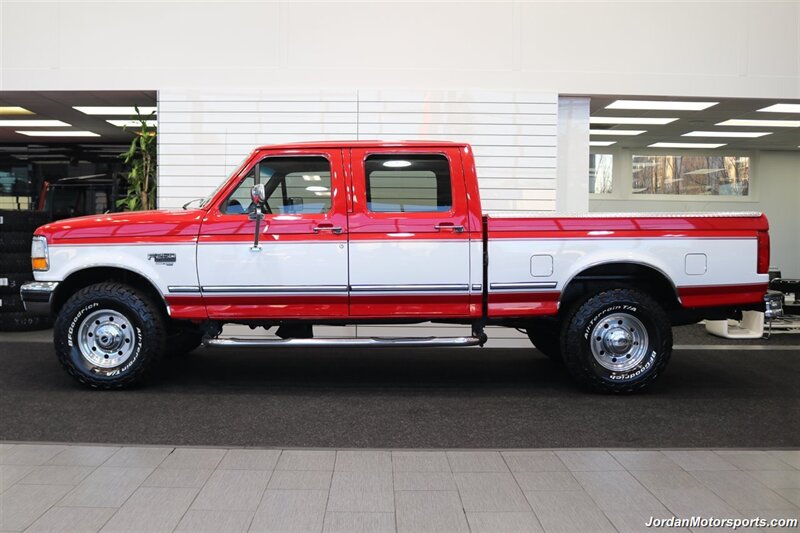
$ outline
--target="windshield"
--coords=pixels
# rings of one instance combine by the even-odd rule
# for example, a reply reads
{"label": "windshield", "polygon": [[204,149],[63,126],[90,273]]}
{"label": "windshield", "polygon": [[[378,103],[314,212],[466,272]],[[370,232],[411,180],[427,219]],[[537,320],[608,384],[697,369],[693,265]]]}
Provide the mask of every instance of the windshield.
{"label": "windshield", "polygon": [[[238,167],[225,179],[221,181],[221,182],[213,191],[200,201],[199,208],[205,207],[228,182],[233,175],[238,171]],[[194,202],[194,200],[191,201]]]}

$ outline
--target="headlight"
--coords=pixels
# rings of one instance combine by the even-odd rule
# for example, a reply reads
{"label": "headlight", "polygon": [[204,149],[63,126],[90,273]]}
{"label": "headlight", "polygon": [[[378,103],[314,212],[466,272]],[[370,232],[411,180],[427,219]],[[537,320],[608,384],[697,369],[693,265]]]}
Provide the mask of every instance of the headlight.
{"label": "headlight", "polygon": [[31,262],[33,271],[47,271],[49,268],[49,257],[47,241],[45,237],[41,236],[34,236],[32,240],[31,251]]}

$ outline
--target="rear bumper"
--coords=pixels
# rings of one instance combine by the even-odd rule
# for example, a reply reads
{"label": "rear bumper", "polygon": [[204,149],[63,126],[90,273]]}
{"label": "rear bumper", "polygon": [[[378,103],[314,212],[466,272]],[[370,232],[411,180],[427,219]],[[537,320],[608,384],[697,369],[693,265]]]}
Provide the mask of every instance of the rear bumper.
{"label": "rear bumper", "polygon": [[20,294],[25,308],[29,313],[46,315],[51,314],[53,295],[59,282],[38,282],[34,281],[22,285],[20,289]]}

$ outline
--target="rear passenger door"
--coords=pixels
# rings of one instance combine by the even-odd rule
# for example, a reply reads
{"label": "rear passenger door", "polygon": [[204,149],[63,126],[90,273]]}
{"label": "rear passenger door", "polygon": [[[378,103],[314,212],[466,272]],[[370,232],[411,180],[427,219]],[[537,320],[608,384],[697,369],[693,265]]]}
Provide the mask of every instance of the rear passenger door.
{"label": "rear passenger door", "polygon": [[465,317],[469,315],[469,262],[470,247],[465,186],[459,150],[455,147],[430,149],[359,148],[350,150],[350,163],[353,195],[349,225],[349,257],[350,315],[356,317]]}

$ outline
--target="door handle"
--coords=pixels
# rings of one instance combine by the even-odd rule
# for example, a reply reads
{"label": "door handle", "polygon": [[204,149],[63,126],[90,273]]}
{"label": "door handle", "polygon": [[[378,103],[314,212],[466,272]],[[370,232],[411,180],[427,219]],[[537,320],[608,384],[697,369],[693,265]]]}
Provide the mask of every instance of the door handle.
{"label": "door handle", "polygon": [[314,233],[318,233],[322,231],[329,231],[335,234],[342,234],[342,227],[338,226],[334,226],[333,224],[327,223],[321,223],[314,227],[313,230]]}
{"label": "door handle", "polygon": [[438,231],[446,230],[450,230],[454,232],[459,233],[464,231],[464,225],[455,225],[452,223],[447,222],[443,223],[435,224],[434,228]]}

